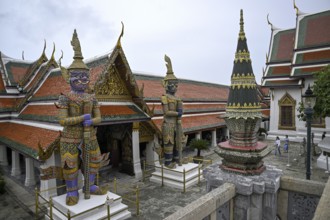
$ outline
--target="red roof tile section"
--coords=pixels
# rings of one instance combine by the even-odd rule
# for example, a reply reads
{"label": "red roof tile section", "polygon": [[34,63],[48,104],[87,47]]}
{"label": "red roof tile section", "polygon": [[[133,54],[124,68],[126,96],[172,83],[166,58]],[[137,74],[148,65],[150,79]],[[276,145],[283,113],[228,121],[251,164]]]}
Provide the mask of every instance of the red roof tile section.
{"label": "red roof tile section", "polygon": [[283,34],[280,37],[277,53],[276,58],[278,60],[291,60],[293,52],[294,44],[294,32],[291,32]]}
{"label": "red roof tile section", "polygon": [[325,59],[330,60],[330,50],[322,50],[324,51],[320,51],[305,53],[303,55],[303,61],[312,61],[323,60]]}
{"label": "red roof tile section", "polygon": [[[210,128],[219,127],[219,123],[221,123],[225,124],[225,123],[224,119],[220,118],[220,114],[213,114],[211,115],[207,115],[191,116],[183,117],[182,120],[182,126],[184,130],[184,131],[197,130],[205,130]],[[162,125],[163,119],[154,119],[152,120],[160,130]]]}
{"label": "red roof tile section", "polygon": [[9,108],[14,107],[16,103],[18,103],[16,98],[1,98],[0,101],[0,107],[3,108]]}
{"label": "red roof tile section", "polygon": [[57,76],[52,76],[47,78],[46,80],[34,96],[35,97],[39,97],[59,95],[62,93],[67,93],[70,91],[70,87],[69,84],[67,84],[61,75],[55,75]]}
{"label": "red roof tile section", "polygon": [[[179,82],[178,86],[178,90],[176,95],[182,99],[186,99],[207,100],[216,100],[214,99],[223,100],[227,100],[229,92],[229,88],[212,85],[213,84],[192,82],[191,83],[185,82]],[[160,98],[165,93],[165,89],[162,85],[161,80],[155,80],[153,79],[149,80],[141,79],[137,79],[137,83],[140,89],[144,83],[144,96],[147,98]]]}
{"label": "red roof tile section", "polygon": [[309,20],[308,20],[306,33],[305,40],[304,42],[305,46],[311,46],[323,44],[329,44],[330,40],[330,14],[326,16],[316,17]]}
{"label": "red roof tile section", "polygon": [[58,110],[54,104],[52,105],[31,105],[27,106],[21,114],[24,115],[24,114],[37,115],[53,116],[57,116],[58,112]]}
{"label": "red roof tile section", "polygon": [[131,115],[137,113],[134,110],[125,105],[115,105],[107,106],[101,105],[100,109],[101,113],[101,115]]}
{"label": "red roof tile section", "polygon": [[28,69],[27,67],[21,67],[11,66],[10,69],[13,76],[13,78],[15,82],[19,82],[22,78],[23,80],[24,75],[27,73]]}
{"label": "red roof tile section", "polygon": [[9,123],[5,122],[7,123],[0,123],[0,137],[4,137],[18,143],[26,146],[31,149],[38,150],[38,144],[40,140],[41,146],[45,147],[52,143],[59,135],[59,132],[36,127],[19,124],[13,123]]}
{"label": "red roof tile section", "polygon": [[289,75],[291,71],[291,66],[275,66],[277,67],[273,67],[272,75],[273,73],[273,75],[280,74],[287,74]]}

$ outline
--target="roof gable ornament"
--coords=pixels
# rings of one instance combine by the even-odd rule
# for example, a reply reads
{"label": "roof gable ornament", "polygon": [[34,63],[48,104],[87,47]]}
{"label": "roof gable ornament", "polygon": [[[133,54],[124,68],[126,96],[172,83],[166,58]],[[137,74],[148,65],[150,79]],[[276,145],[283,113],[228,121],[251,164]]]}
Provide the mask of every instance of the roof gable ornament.
{"label": "roof gable ornament", "polygon": [[279,28],[278,28],[271,23],[269,19],[269,14],[267,14],[267,18],[268,26],[269,24],[271,26],[271,30],[274,31],[275,30],[279,30]]}
{"label": "roof gable ornament", "polygon": [[24,58],[24,49],[22,52],[22,60],[26,60]]}
{"label": "roof gable ornament", "polygon": [[301,11],[300,11],[295,2],[295,0],[293,0],[293,4],[294,8],[296,10],[296,14],[297,18],[298,16],[306,14],[307,13],[305,13]]}
{"label": "roof gable ornament", "polygon": [[46,40],[44,38],[44,46],[42,54],[45,55],[46,45]]}
{"label": "roof gable ornament", "polygon": [[53,49],[52,54],[50,60],[54,60],[55,47],[55,43],[53,41]]}
{"label": "roof gable ornament", "polygon": [[125,23],[121,22],[122,26],[121,34],[120,35],[118,38],[116,46],[117,48],[121,48],[122,47],[121,44],[121,38],[123,37],[124,33],[124,24]]}

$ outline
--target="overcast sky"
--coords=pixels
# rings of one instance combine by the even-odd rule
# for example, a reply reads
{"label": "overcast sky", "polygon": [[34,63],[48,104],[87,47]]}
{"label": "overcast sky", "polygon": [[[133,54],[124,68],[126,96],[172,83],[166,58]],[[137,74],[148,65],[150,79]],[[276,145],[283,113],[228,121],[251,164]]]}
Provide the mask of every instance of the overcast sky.
{"label": "overcast sky", "polygon": [[[294,28],[296,20],[295,12],[292,0],[116,0],[62,0],[0,0],[0,51],[9,57],[21,59],[23,50],[26,60],[37,60],[42,52],[45,38],[47,43],[46,55],[50,58],[54,42],[56,46],[55,58],[59,59],[61,49],[64,53],[63,66],[71,65],[73,53],[70,42],[73,31],[76,27],[85,59],[104,54],[113,49],[121,31],[121,20],[125,25],[125,32],[121,42],[130,66],[132,70],[151,74],[164,76],[166,72],[164,53],[171,58],[176,77],[220,84],[229,85],[238,38],[240,9],[244,9],[245,30],[254,73],[259,84],[261,80],[262,70],[265,65],[265,59],[269,46],[271,30],[267,22],[267,13],[274,26],[285,29]],[[308,13],[314,13],[330,9],[330,0],[296,0],[296,4],[301,11]]]}

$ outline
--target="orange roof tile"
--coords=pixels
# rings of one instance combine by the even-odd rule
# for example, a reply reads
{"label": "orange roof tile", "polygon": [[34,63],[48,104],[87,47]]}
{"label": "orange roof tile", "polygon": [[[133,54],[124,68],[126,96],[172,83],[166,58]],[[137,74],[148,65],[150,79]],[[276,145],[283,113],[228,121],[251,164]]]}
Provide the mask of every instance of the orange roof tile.
{"label": "orange roof tile", "polygon": [[[221,85],[185,80],[179,80],[178,89],[176,95],[184,100],[205,101],[210,100],[208,101],[215,100],[227,100],[229,92],[229,87]],[[150,75],[146,75],[140,76],[142,75],[135,74],[136,80],[140,89],[144,84],[144,94],[145,98],[149,98],[158,99],[165,93],[165,89],[162,85],[162,78]]]}
{"label": "orange roof tile", "polygon": [[[225,123],[224,119],[220,118],[220,114],[213,114],[211,115],[188,116],[182,118],[182,125],[184,132],[188,132],[202,130],[206,130],[225,125]],[[152,120],[160,130],[162,125],[163,119],[152,119]]]}
{"label": "orange roof tile", "polygon": [[56,104],[51,104],[53,105],[31,105],[27,106],[21,114],[22,115],[26,114],[31,115],[40,115],[53,116],[57,116],[58,112],[58,110],[55,105]]}
{"label": "orange roof tile", "polygon": [[[326,11],[328,12],[325,12],[310,16],[306,17],[307,21],[306,34],[304,37],[304,45],[307,46],[313,46],[323,44],[329,44],[330,40],[330,11]],[[304,22],[304,18],[301,22],[300,23]],[[301,31],[304,31],[303,27]]]}
{"label": "orange roof tile", "polygon": [[50,74],[38,91],[35,93],[33,97],[37,98],[44,97],[57,97],[62,93],[67,93],[70,91],[70,87],[69,84],[67,84],[59,71],[58,71]]}
{"label": "orange roof tile", "polygon": [[0,123],[0,141],[6,144],[10,144],[10,146],[21,152],[25,153],[35,158],[37,157],[38,147],[39,140],[41,145],[41,146],[45,147],[49,145],[59,136],[59,132],[31,126],[20,124],[6,122],[4,123]]}
{"label": "orange roof tile", "polygon": [[4,108],[11,108],[15,106],[19,101],[18,100],[20,99],[12,98],[1,98],[0,101],[0,110]]}

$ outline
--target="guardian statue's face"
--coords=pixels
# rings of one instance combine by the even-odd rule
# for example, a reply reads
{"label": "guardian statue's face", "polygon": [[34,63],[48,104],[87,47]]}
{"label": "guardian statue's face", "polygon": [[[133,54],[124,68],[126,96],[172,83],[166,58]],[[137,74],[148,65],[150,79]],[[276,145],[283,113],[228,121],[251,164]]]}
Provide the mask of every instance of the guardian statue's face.
{"label": "guardian statue's face", "polygon": [[178,83],[177,81],[169,80],[167,85],[166,88],[166,92],[172,95],[175,95],[176,91],[177,91]]}
{"label": "guardian statue's face", "polygon": [[88,71],[80,70],[76,70],[74,71],[70,71],[70,80],[71,90],[75,92],[81,93],[85,92],[88,87],[89,82],[90,82],[89,78],[89,74]]}

